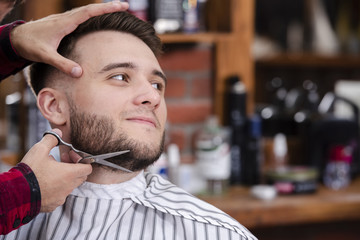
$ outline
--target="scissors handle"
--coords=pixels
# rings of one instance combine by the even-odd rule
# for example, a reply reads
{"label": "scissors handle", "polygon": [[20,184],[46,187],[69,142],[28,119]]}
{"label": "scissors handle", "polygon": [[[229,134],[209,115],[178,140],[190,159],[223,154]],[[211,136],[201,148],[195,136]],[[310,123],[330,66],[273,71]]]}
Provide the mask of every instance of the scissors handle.
{"label": "scissors handle", "polygon": [[56,137],[58,141],[58,144],[55,146],[64,145],[71,148],[71,149],[82,157],[84,157],[82,158],[90,156],[92,155],[85,152],[79,150],[73,147],[73,145],[64,141],[56,132],[48,130],[49,131],[44,131],[46,132],[42,135],[44,136],[48,134],[50,134]]}
{"label": "scissors handle", "polygon": [[104,165],[121,170],[127,172],[131,173],[132,171],[115,164],[107,161],[105,159],[116,156],[121,155],[130,151],[130,150],[121,151],[103,154],[97,155],[92,155],[74,148],[73,145],[66,142],[56,133],[52,131],[44,131],[46,132],[42,135],[44,136],[48,134],[50,134],[56,137],[58,141],[58,142],[57,146],[62,145],[64,145],[69,147],[83,158],[79,160],[79,163],[89,164],[93,163],[97,162],[96,163]]}

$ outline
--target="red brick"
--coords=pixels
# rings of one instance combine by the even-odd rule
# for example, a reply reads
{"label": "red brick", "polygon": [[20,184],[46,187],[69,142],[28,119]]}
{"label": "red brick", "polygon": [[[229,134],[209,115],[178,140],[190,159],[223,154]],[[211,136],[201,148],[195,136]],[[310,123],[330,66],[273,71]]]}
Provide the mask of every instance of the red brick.
{"label": "red brick", "polygon": [[170,123],[171,124],[184,123],[188,124],[189,123],[195,123],[204,122],[208,116],[212,113],[212,106],[211,101],[196,101],[192,103],[169,103],[167,104],[168,114],[168,119]]}
{"label": "red brick", "polygon": [[191,96],[195,98],[197,98],[208,97],[208,98],[212,97],[212,83],[210,79],[195,79],[191,81]]}
{"label": "red brick", "polygon": [[186,80],[184,79],[174,79],[170,78],[169,80],[168,78],[168,83],[166,87],[165,96],[167,98],[180,98],[185,96],[186,84]]}
{"label": "red brick", "polygon": [[173,143],[177,144],[181,152],[182,151],[183,151],[185,147],[185,141],[186,135],[185,131],[184,131],[180,129],[171,129],[169,133],[170,138],[170,142]]}
{"label": "red brick", "polygon": [[195,158],[192,154],[186,153],[182,154],[181,155],[181,163],[184,164],[191,164],[195,163]]}
{"label": "red brick", "polygon": [[191,71],[207,70],[212,68],[212,64],[211,53],[210,49],[202,49],[193,48],[189,49],[180,49],[172,50],[166,53],[160,57],[159,61],[161,66],[164,71],[173,70],[171,71],[177,70],[186,71],[193,70]]}

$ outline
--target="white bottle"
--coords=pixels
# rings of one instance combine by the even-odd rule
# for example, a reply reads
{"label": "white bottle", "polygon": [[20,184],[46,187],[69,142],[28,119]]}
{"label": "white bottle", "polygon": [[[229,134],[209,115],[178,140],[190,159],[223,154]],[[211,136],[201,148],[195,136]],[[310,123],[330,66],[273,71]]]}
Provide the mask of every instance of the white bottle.
{"label": "white bottle", "polygon": [[201,131],[196,138],[196,162],[198,169],[202,176],[207,182],[207,186],[209,193],[214,194],[221,194],[226,187],[230,176],[230,164],[231,160],[230,153],[230,146],[229,142],[230,132],[227,128],[219,127],[217,116],[210,116]]}
{"label": "white bottle", "polygon": [[179,147],[175,144],[171,143],[167,148],[168,163],[169,175],[169,179],[173,184],[177,185],[180,183],[178,182],[179,176],[180,158],[180,154]]}
{"label": "white bottle", "polygon": [[283,171],[285,168],[287,164],[287,158],[288,152],[287,141],[286,137],[283,133],[279,133],[275,135],[274,140],[273,150],[274,154],[275,162],[275,170],[278,171]]}

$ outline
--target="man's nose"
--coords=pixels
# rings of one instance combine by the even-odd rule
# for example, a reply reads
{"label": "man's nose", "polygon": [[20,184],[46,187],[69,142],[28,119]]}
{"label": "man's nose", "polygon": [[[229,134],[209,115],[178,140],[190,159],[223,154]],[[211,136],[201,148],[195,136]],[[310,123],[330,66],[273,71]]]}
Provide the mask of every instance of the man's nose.
{"label": "man's nose", "polygon": [[155,88],[153,86],[150,82],[145,83],[147,84],[141,84],[138,89],[137,94],[135,98],[135,104],[138,105],[144,105],[150,108],[154,108],[153,109],[157,108],[161,100],[161,96],[158,90]]}

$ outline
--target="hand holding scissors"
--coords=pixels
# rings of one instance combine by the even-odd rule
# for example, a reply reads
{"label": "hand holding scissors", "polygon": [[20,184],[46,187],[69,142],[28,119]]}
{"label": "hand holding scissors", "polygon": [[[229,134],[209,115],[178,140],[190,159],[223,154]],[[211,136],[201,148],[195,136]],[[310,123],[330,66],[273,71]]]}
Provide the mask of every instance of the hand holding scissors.
{"label": "hand holding scissors", "polygon": [[133,172],[129,170],[120,166],[105,160],[105,159],[123,154],[129,152],[129,150],[114,152],[105,154],[97,155],[92,155],[88,153],[78,150],[72,146],[72,144],[66,142],[56,133],[52,131],[47,131],[42,135],[50,134],[54,136],[58,139],[58,145],[56,146],[63,145],[70,147],[74,152],[75,152],[83,158],[78,162],[87,164],[88,163],[96,163],[100,164],[114,168],[130,173]]}

